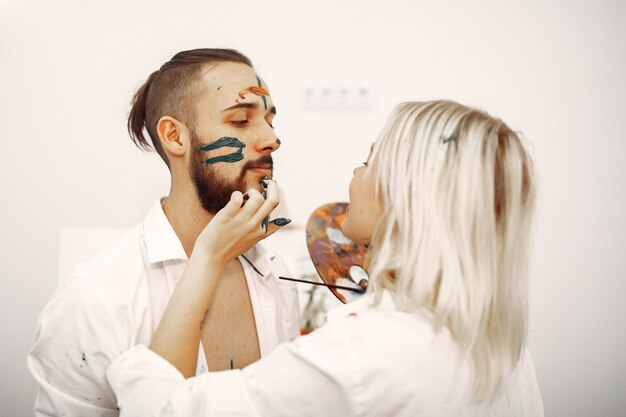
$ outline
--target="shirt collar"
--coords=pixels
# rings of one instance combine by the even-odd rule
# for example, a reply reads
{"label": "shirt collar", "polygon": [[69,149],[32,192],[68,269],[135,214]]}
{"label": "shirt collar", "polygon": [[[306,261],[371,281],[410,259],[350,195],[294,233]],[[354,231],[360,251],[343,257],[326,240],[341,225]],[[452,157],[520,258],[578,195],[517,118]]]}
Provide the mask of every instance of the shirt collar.
{"label": "shirt collar", "polygon": [[188,258],[179,239],[168,220],[162,208],[161,198],[151,208],[143,222],[144,237],[148,255],[148,259],[150,263],[161,262],[171,260],[187,260]]}
{"label": "shirt collar", "polygon": [[268,250],[260,244],[257,244],[242,255],[242,256],[246,258],[241,260],[243,264],[246,264],[254,270],[253,274],[263,280],[267,280],[270,276],[275,255],[272,251]]}
{"label": "shirt collar", "polygon": [[[189,260],[180,241],[165,214],[162,207],[161,198],[151,208],[143,222],[144,234],[148,255],[149,262],[153,263],[171,260]],[[243,254],[249,262],[242,260],[251,267],[250,262],[259,273],[255,271],[254,274],[260,278],[265,279],[269,278],[275,254],[261,245],[257,244]]]}

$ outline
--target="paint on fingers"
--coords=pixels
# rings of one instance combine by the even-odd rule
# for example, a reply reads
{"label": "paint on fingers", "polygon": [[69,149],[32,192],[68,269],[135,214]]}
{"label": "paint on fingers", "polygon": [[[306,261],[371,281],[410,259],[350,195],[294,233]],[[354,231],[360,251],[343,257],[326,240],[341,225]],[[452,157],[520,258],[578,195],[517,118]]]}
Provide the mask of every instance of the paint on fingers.
{"label": "paint on fingers", "polygon": [[282,227],[287,225],[292,221],[291,219],[283,218],[275,218],[269,223],[272,223],[276,225],[277,226]]}

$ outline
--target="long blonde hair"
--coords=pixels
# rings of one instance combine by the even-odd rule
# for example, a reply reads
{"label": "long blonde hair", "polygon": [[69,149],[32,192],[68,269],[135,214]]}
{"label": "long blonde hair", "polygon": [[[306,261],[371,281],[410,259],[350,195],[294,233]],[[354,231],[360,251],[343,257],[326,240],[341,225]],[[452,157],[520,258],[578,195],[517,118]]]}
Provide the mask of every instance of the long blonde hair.
{"label": "long blonde hair", "polygon": [[446,326],[459,344],[471,354],[474,376],[471,396],[476,402],[489,398],[516,366],[524,346],[527,332],[527,274],[530,227],[534,202],[534,172],[533,163],[517,134],[501,121],[481,111],[450,101],[405,102],[395,108],[373,149],[370,159],[371,172],[376,176],[377,192],[383,203],[384,214],[372,236],[368,268],[370,275],[370,287],[379,302],[383,288],[391,291],[399,308],[410,312],[426,308],[433,313],[436,327]]}

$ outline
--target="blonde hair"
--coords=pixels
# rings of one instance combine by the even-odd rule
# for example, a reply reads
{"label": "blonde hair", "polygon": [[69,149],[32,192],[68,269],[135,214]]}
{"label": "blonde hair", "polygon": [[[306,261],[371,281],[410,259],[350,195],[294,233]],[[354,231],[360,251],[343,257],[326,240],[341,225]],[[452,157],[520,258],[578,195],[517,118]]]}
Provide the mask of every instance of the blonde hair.
{"label": "blonde hair", "polygon": [[530,226],[534,202],[533,163],[517,135],[501,121],[481,111],[450,101],[405,102],[395,108],[373,149],[370,159],[371,172],[376,176],[377,192],[382,201],[384,213],[373,234],[368,262],[370,288],[379,303],[383,287],[391,291],[399,308],[410,312],[425,308],[433,313],[436,329],[446,325],[457,342],[471,355],[474,374],[471,396],[476,402],[488,399],[516,366],[524,346],[527,332],[527,273]]}

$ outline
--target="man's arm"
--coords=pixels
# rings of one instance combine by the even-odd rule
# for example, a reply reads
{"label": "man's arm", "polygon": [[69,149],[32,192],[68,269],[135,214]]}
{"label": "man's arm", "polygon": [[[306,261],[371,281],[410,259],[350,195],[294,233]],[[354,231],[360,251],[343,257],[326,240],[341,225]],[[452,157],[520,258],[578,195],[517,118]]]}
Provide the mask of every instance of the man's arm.
{"label": "man's arm", "polygon": [[73,278],[62,288],[57,291],[42,312],[39,318],[35,344],[27,358],[27,365],[33,377],[39,385],[35,408],[35,416],[99,416],[113,417],[119,414],[115,397],[106,379],[106,370],[112,359],[125,349],[120,346],[114,324],[97,291],[92,284],[81,278]]}

